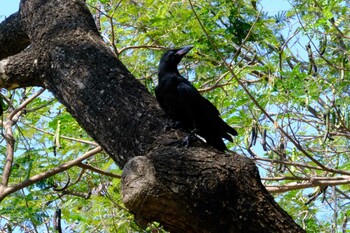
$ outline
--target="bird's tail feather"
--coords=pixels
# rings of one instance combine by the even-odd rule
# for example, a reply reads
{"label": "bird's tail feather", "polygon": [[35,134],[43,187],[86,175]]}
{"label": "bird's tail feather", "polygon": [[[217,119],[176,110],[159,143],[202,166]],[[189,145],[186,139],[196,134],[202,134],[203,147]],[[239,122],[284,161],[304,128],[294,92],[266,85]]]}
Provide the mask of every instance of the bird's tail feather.
{"label": "bird's tail feather", "polygon": [[238,132],[233,128],[228,125],[227,126],[227,132],[233,136],[237,136],[238,134]]}
{"label": "bird's tail feather", "polygon": [[221,136],[228,140],[232,142],[232,139],[230,135],[235,136],[239,135],[238,134],[238,132],[233,128],[226,123],[227,122],[222,121],[224,124],[222,128],[224,132],[223,136]]}
{"label": "bird's tail feather", "polygon": [[227,148],[225,144],[221,138],[222,137],[211,137],[209,138],[205,138],[205,139],[208,144],[221,151],[223,151],[227,150]]}
{"label": "bird's tail feather", "polygon": [[231,142],[233,142],[233,140],[231,136],[226,132],[221,136]]}

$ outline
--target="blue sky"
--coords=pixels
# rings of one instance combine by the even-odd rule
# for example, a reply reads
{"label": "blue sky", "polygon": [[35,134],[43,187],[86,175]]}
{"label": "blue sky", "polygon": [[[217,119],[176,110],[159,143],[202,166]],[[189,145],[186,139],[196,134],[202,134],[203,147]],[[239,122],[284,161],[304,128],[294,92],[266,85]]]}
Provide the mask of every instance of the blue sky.
{"label": "blue sky", "polygon": [[6,17],[17,11],[18,11],[19,7],[19,0],[0,0],[0,21],[4,20],[4,17]]}
{"label": "blue sky", "polygon": [[[262,0],[261,2],[261,6],[262,6],[264,11],[269,13],[273,15],[274,14],[282,10],[286,10],[290,8],[290,6],[287,0]],[[4,20],[4,17],[6,17],[17,11],[19,7],[19,0],[0,0],[0,21]]]}

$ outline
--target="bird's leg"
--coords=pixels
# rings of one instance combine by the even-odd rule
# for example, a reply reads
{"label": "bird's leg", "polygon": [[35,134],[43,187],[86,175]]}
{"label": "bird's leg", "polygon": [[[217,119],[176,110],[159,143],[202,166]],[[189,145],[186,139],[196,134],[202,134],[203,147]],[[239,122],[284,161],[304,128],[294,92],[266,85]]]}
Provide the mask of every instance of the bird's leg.
{"label": "bird's leg", "polygon": [[198,139],[196,135],[196,133],[199,131],[196,129],[192,129],[194,130],[191,130],[189,134],[188,134],[183,141],[183,146],[189,147],[192,142],[194,142]]}

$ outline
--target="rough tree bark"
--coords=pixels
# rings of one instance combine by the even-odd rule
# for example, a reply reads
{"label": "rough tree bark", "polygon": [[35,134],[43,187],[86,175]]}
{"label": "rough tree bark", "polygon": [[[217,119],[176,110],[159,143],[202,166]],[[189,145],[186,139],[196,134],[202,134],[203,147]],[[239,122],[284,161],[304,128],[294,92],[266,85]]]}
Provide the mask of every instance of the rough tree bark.
{"label": "rough tree bark", "polygon": [[75,118],[84,129],[92,136],[123,170],[122,186],[124,203],[134,215],[138,223],[144,225],[151,221],[159,221],[171,232],[304,232],[287,213],[281,209],[262,185],[256,166],[251,160],[234,153],[221,153],[200,142],[195,143],[191,148],[185,148],[180,145],[185,133],[178,130],[164,130],[167,119],[156,103],[155,98],[148,93],[145,87],[137,81],[104,43],[97,30],[92,17],[84,2],[79,0],[22,0],[19,13],[13,15],[0,24],[0,87],[9,89],[30,86],[41,86],[50,90]]}

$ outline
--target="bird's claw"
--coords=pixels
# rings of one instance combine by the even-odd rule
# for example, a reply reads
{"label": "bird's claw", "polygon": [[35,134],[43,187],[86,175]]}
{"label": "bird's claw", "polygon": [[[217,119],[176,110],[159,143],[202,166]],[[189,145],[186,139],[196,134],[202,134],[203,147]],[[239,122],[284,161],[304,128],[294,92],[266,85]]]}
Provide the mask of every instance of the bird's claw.
{"label": "bird's claw", "polygon": [[184,138],[182,145],[186,147],[189,147],[191,143],[196,141],[197,139],[197,138],[194,131],[191,131],[189,135]]}

